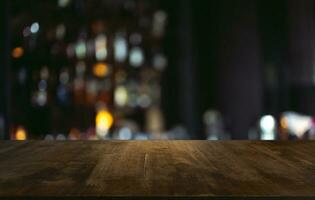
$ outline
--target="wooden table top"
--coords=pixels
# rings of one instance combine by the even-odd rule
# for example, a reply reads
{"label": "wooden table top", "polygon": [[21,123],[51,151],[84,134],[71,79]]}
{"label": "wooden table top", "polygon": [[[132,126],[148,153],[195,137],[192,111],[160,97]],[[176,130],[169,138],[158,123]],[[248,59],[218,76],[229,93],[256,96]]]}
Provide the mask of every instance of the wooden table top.
{"label": "wooden table top", "polygon": [[311,198],[315,197],[315,142],[260,142],[238,141],[223,142],[193,141],[88,141],[62,142],[34,141],[19,142],[2,141],[0,145],[0,199],[34,197],[59,197],[63,199],[82,199],[94,197],[102,198],[123,197],[180,197],[215,199],[225,197],[232,197],[240,199],[262,197],[303,197]]}

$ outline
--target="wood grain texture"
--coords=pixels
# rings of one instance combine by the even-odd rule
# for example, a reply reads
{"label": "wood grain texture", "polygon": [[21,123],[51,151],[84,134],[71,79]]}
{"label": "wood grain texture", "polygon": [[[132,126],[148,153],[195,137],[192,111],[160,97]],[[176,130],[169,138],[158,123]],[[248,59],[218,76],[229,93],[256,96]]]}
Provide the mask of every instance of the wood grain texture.
{"label": "wood grain texture", "polygon": [[97,141],[89,142],[85,141],[65,142],[31,141],[22,142],[2,141],[0,145],[0,199],[7,199],[11,197],[61,197],[65,198],[104,197],[200,197],[208,198],[227,197],[238,197],[243,199],[253,197],[315,197],[315,142],[251,142],[243,141],[219,142],[197,141],[149,141],[145,142],[135,141]]}

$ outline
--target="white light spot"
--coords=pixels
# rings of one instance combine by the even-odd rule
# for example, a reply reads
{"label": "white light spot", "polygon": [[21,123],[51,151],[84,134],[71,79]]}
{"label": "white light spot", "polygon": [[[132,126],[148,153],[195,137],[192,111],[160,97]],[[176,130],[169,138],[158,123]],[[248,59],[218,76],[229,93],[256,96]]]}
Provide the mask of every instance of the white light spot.
{"label": "white light spot", "polygon": [[120,129],[118,135],[119,139],[122,140],[128,140],[132,139],[132,133],[130,129],[130,128],[125,127],[125,128]]}
{"label": "white light spot", "polygon": [[82,59],[84,59],[86,55],[86,45],[84,41],[82,40],[80,40],[77,44],[75,48],[75,51],[77,58]]}
{"label": "white light spot", "polygon": [[40,27],[38,22],[34,22],[31,26],[30,29],[31,33],[33,33],[34,34],[38,32]]}
{"label": "white light spot", "polygon": [[114,56],[116,61],[119,62],[124,62],[126,60],[128,52],[127,47],[127,42],[125,38],[121,36],[117,36],[115,39],[114,44]]}
{"label": "white light spot", "polygon": [[135,67],[139,67],[143,64],[144,60],[144,54],[142,49],[138,47],[135,47],[131,50],[129,60],[131,66]]}
{"label": "white light spot", "polygon": [[263,116],[260,121],[260,128],[262,132],[261,139],[264,140],[274,140],[275,138],[275,134],[276,122],[274,117],[270,115],[265,115],[267,116]]}
{"label": "white light spot", "polygon": [[107,53],[107,39],[105,35],[99,35],[95,40],[95,54],[96,58],[98,61],[102,61],[106,59],[108,51]]}

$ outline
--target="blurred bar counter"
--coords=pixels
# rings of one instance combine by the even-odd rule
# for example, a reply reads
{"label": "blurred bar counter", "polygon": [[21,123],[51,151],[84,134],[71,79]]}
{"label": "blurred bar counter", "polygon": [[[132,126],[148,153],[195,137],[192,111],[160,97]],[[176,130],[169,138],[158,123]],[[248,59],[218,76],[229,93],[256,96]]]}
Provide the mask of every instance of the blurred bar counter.
{"label": "blurred bar counter", "polygon": [[47,198],[60,199],[104,199],[123,198],[170,199],[174,198],[201,199],[299,199],[315,199],[315,142],[261,142],[239,141],[220,142],[198,141],[93,141],[56,142],[44,141],[26,141],[22,142],[2,141],[0,145],[0,199],[43,199]]}

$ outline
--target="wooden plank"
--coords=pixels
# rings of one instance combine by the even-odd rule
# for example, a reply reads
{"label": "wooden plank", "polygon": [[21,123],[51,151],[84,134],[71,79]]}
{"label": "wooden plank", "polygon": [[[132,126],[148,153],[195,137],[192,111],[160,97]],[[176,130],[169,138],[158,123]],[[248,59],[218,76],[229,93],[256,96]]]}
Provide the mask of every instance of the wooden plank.
{"label": "wooden plank", "polygon": [[145,142],[135,141],[91,141],[59,142],[37,141],[14,142],[10,141],[2,141],[0,145],[0,199],[36,197],[52,197],[64,199],[80,199],[96,197],[100,198],[125,197],[176,197],[203,198],[212,199],[233,197],[237,199],[265,197],[269,199],[276,198],[315,198],[315,142],[257,142],[241,141],[219,142],[197,141],[149,141]]}

